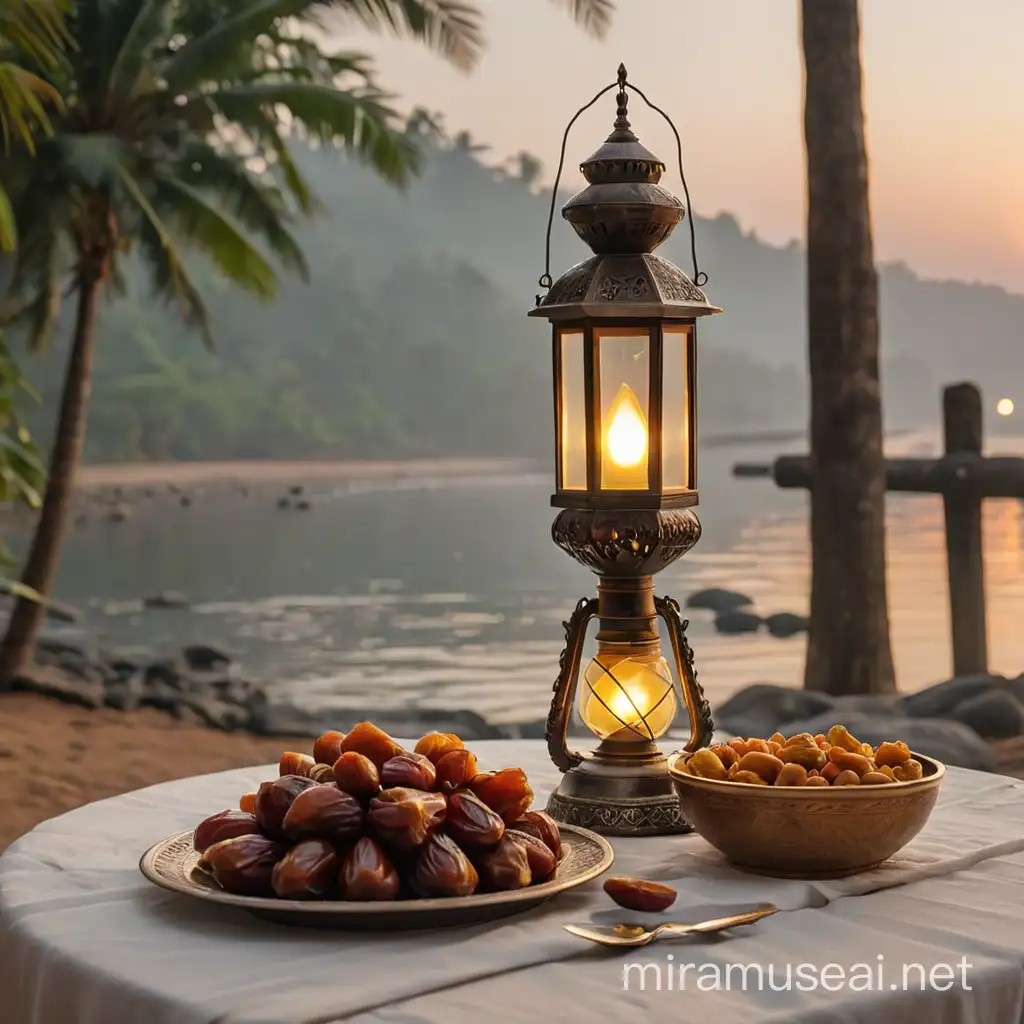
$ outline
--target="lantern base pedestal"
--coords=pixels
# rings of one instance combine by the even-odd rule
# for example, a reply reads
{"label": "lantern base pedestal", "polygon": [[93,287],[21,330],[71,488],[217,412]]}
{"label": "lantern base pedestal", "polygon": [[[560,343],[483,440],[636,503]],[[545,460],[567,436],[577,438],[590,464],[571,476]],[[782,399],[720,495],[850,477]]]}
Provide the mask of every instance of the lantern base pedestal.
{"label": "lantern base pedestal", "polygon": [[600,834],[614,836],[643,836],[688,833],[694,830],[682,815],[667,767],[667,761],[660,751],[643,759],[642,764],[629,764],[627,759],[604,757],[599,750],[565,773],[560,783],[548,800],[547,812],[557,821],[587,828]]}

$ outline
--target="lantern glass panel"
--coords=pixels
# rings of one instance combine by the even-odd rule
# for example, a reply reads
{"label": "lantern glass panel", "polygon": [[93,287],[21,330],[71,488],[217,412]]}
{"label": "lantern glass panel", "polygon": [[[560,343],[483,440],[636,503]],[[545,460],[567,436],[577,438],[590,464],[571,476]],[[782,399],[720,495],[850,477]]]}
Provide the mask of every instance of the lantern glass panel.
{"label": "lantern glass panel", "polygon": [[584,369],[584,336],[581,330],[561,331],[558,338],[560,367],[560,422],[559,426],[560,470],[559,489],[570,491],[583,491],[587,490],[586,401],[586,389]]}
{"label": "lantern glass panel", "polygon": [[609,328],[594,328],[598,351],[600,450],[600,489],[605,490],[644,490],[648,489],[650,337],[647,328]]}
{"label": "lantern glass panel", "polygon": [[665,324],[663,328],[661,448],[662,460],[662,489],[666,492],[678,492],[692,489],[690,448],[691,442],[689,343],[692,329],[690,325],[675,325]]}

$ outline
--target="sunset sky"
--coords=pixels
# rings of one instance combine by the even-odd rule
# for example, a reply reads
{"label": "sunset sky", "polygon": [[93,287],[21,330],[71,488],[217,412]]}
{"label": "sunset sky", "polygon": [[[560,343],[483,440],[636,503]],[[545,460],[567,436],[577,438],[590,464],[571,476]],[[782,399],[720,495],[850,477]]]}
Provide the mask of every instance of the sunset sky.
{"label": "sunset sky", "polygon": [[[400,96],[403,109],[417,104],[443,112],[450,132],[467,129],[492,147],[495,162],[524,148],[543,160],[548,181],[554,174],[564,124],[614,73],[619,60],[626,62],[632,80],[673,117],[682,134],[691,194],[697,213],[734,212],[745,229],[778,244],[803,235],[802,79],[797,0],[619,0],[615,25],[604,43],[590,40],[547,0],[477,0],[487,15],[488,50],[479,68],[465,76],[416,45],[346,31],[341,46],[375,55],[382,84]],[[862,0],[864,61],[874,223],[878,259],[905,261],[925,276],[993,282],[1024,293],[1024,1],[1009,0]],[[575,165],[604,139],[614,114],[611,98],[582,117],[569,141],[568,184],[581,182]],[[678,191],[671,135],[656,116],[634,99],[633,123],[641,139],[671,166],[665,184]]]}

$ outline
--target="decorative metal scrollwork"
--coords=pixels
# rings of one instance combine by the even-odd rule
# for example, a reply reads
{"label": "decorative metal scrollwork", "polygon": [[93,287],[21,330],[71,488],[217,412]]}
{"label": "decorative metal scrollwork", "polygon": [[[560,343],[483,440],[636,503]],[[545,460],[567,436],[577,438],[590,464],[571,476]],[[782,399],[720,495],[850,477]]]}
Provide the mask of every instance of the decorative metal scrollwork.
{"label": "decorative metal scrollwork", "polygon": [[559,672],[553,688],[553,697],[546,724],[545,738],[552,761],[563,772],[567,772],[585,760],[583,754],[567,749],[566,736],[579,673],[587,625],[597,612],[598,602],[596,598],[581,598],[569,619],[563,623],[565,634],[565,645],[559,659]]}

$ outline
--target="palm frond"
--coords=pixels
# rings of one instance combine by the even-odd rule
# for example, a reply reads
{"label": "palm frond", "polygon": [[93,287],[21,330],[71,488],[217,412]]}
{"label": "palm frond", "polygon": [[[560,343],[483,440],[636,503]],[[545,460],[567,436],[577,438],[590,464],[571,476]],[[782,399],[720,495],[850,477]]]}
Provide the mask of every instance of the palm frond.
{"label": "palm frond", "polygon": [[402,185],[419,165],[419,153],[413,140],[392,126],[397,120],[394,112],[382,102],[382,96],[374,90],[342,90],[331,86],[307,82],[280,81],[251,83],[218,90],[204,98],[217,106],[225,118],[247,129],[249,125],[259,126],[268,114],[278,108],[286,110],[295,126],[301,127],[307,135],[320,141],[338,145],[365,163],[391,183]]}
{"label": "palm frond", "polygon": [[16,215],[7,192],[0,184],[0,251],[11,252],[15,247],[17,240],[17,232]]}
{"label": "palm frond", "polygon": [[308,278],[308,266],[298,243],[285,226],[287,210],[283,194],[272,182],[260,179],[247,165],[243,158],[232,153],[220,153],[207,143],[187,146],[175,170],[175,178],[198,191],[213,193],[231,217],[249,231],[265,240],[269,248],[285,268],[297,272],[304,280]]}
{"label": "palm frond", "polygon": [[575,22],[591,35],[598,39],[604,39],[612,21],[615,10],[615,0],[551,0],[559,7],[565,10]]}
{"label": "palm frond", "polygon": [[171,238],[166,226],[155,214],[153,219],[146,218],[137,231],[138,251],[149,273],[149,278],[154,294],[176,310],[183,324],[188,328],[198,331],[206,348],[213,350],[214,340],[208,311],[200,293],[193,283],[186,267]]}
{"label": "palm frond", "polygon": [[169,57],[158,71],[171,94],[181,93],[208,82],[221,80],[228,74],[237,75],[240,70],[239,55],[247,52],[257,38],[283,19],[299,17],[317,0],[252,0],[241,11],[220,21],[207,31],[189,40]]}
{"label": "palm frond", "polygon": [[152,48],[165,37],[174,6],[163,0],[129,0],[127,7],[127,25],[119,44],[108,75],[109,91],[113,92],[119,89],[129,90],[145,66],[152,58]]}
{"label": "palm frond", "polygon": [[173,226],[181,237],[206,255],[224,276],[246,291],[263,300],[270,300],[276,295],[277,280],[272,266],[233,221],[209,203],[197,189],[176,178],[162,176],[154,183],[153,206],[160,216]]}
{"label": "palm frond", "polygon": [[326,0],[341,17],[355,20],[373,32],[383,32],[420,41],[462,70],[468,70],[475,66],[483,52],[484,41],[482,16],[475,4],[464,0],[333,0]]}

